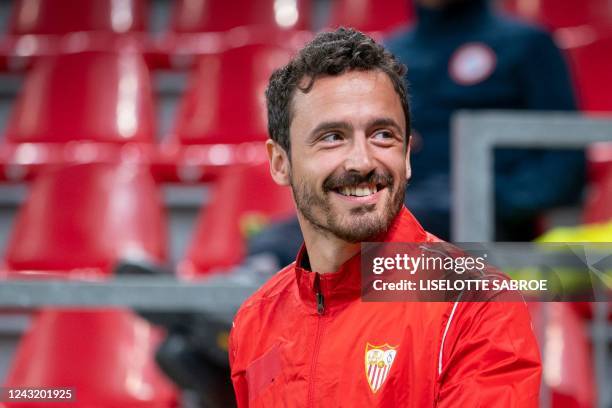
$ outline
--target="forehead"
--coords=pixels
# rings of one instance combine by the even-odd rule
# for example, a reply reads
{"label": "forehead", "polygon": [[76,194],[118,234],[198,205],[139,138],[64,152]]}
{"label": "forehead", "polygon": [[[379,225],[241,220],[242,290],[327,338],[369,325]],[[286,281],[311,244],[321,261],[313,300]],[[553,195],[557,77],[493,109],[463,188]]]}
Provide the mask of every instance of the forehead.
{"label": "forehead", "polygon": [[370,123],[372,119],[387,117],[395,120],[405,132],[406,123],[401,101],[389,77],[383,71],[373,70],[371,71],[352,71],[336,76],[326,76],[316,79],[312,88],[307,93],[297,90],[292,101],[292,114],[291,133],[303,131],[316,127],[318,123],[329,121],[345,121],[358,128],[360,124]]}

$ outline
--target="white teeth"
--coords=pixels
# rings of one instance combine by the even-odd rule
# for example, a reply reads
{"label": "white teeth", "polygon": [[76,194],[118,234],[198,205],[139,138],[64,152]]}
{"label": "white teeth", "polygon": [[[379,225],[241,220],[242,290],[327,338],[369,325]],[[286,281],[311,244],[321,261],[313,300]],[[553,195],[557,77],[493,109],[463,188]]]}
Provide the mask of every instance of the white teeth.
{"label": "white teeth", "polygon": [[339,190],[341,194],[347,196],[354,196],[361,197],[368,196],[377,192],[376,186],[357,187],[359,186],[350,187],[343,187]]}

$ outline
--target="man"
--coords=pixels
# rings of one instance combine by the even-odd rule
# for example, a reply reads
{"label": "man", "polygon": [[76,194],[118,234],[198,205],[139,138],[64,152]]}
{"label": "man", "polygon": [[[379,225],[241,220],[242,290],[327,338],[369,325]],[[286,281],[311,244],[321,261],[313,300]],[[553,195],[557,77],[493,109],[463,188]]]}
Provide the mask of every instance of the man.
{"label": "man", "polygon": [[[233,382],[239,407],[417,407],[480,406],[537,407],[541,366],[525,303],[364,303],[360,301],[360,241],[404,242],[434,242],[438,239],[424,231],[403,205],[404,193],[410,174],[408,141],[410,122],[403,65],[370,38],[358,32],[341,28],[335,32],[319,34],[290,63],[273,74],[266,92],[270,135],[267,145],[272,177],[279,184],[291,186],[305,243],[298,254],[296,262],[283,269],[243,304],[236,316],[230,338],[230,360]],[[368,351],[377,348],[391,357],[376,378],[367,375]]]}
{"label": "man", "polygon": [[[415,131],[412,143],[412,163],[414,174],[406,204],[428,230],[445,240],[450,236],[450,117],[459,109],[477,110],[486,109],[567,111],[576,109],[571,81],[565,61],[549,35],[544,30],[495,13],[489,4],[490,0],[415,0],[417,19],[415,26],[388,39],[385,45],[408,67],[407,79],[411,85],[411,104]],[[535,219],[545,210],[577,200],[584,181],[584,158],[582,152],[542,150],[504,149],[495,153],[495,195],[497,240],[531,240],[537,235]]]}

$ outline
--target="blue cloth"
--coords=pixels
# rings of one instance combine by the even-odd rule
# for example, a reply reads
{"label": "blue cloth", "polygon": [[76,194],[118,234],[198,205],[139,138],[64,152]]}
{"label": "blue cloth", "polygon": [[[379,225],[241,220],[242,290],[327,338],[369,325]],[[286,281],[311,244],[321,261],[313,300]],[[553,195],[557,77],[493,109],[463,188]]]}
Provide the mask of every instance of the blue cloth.
{"label": "blue cloth", "polygon": [[[549,35],[545,31],[491,11],[486,0],[463,0],[441,11],[417,7],[417,25],[386,40],[385,44],[408,68],[407,74],[415,135],[411,158],[413,178],[407,192],[406,203],[425,226],[444,238],[448,238],[448,220],[442,229],[428,223],[427,219],[432,218],[428,205],[440,212],[439,206],[450,205],[449,197],[439,197],[439,203],[432,204],[428,186],[439,194],[450,195],[450,186],[442,188],[439,180],[449,177],[450,170],[450,117],[455,110],[463,109],[576,110],[576,105],[565,61]],[[495,188],[498,223],[530,222],[542,210],[569,202],[577,196],[583,183],[584,171],[584,156],[582,152],[566,151],[506,149],[495,153]],[[476,64],[476,72],[481,71],[481,78],[470,77],[469,57],[458,62],[461,51],[467,48],[474,49],[481,62]],[[439,221],[442,216],[434,214],[433,218]],[[489,74],[485,67],[493,68]]]}

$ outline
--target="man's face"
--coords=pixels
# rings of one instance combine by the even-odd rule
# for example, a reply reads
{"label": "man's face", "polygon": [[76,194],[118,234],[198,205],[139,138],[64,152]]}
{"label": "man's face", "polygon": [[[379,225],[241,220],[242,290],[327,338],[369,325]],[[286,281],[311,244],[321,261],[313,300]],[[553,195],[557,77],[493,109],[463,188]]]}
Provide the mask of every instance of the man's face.
{"label": "man's face", "polygon": [[352,71],[341,75],[318,78],[308,94],[297,90],[292,103],[293,119],[290,127],[291,157],[289,176],[296,205],[303,218],[319,231],[332,234],[348,242],[360,242],[386,231],[403,204],[406,182],[409,175],[408,153],[405,149],[406,123],[400,99],[387,75],[379,71]]}

